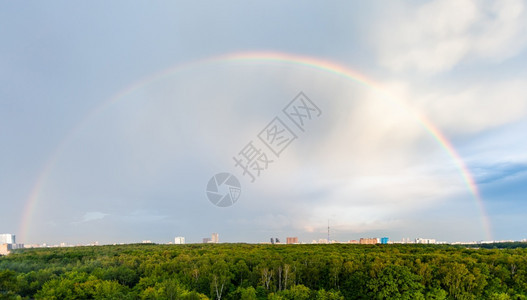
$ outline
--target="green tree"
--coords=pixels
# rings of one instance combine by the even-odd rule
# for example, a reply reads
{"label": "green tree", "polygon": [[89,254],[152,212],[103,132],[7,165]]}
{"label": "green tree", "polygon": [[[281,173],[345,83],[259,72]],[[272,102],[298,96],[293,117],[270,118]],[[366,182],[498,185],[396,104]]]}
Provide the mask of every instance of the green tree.
{"label": "green tree", "polygon": [[438,288],[434,288],[432,289],[426,293],[426,297],[424,297],[428,300],[443,300],[447,299],[447,293],[445,290]]}
{"label": "green tree", "polygon": [[319,300],[342,300],[346,299],[341,295],[340,291],[325,291],[324,289],[317,291],[316,299]]}
{"label": "green tree", "polygon": [[235,273],[235,277],[239,286],[243,286],[244,282],[244,280],[248,280],[248,277],[250,273],[250,269],[249,268],[244,260],[240,260],[234,265],[233,270],[234,275]]}
{"label": "green tree", "polygon": [[284,295],[285,300],[286,299],[297,300],[305,300],[310,299],[311,293],[310,289],[307,287],[303,285],[296,285],[285,291],[284,291],[280,294]]}
{"label": "green tree", "polygon": [[236,299],[247,300],[253,300],[258,299],[256,290],[252,287],[242,288],[244,287],[238,287],[236,291],[235,296]]}
{"label": "green tree", "polygon": [[444,275],[443,280],[443,284],[446,288],[451,296],[455,299],[460,299],[471,298],[469,292],[470,288],[474,285],[475,277],[469,271],[465,265],[460,263],[455,262],[444,265],[441,269],[441,271]]}
{"label": "green tree", "polygon": [[489,298],[489,300],[507,300],[511,299],[509,295],[505,293],[493,293]]}
{"label": "green tree", "polygon": [[370,297],[373,299],[424,299],[422,292],[424,287],[420,282],[422,278],[417,275],[412,273],[407,266],[389,265],[382,269],[375,279],[374,277],[367,285],[370,291]]}
{"label": "green tree", "polygon": [[17,283],[16,274],[14,271],[8,270],[2,270],[4,271],[0,271],[0,299],[17,299]]}
{"label": "green tree", "polygon": [[211,292],[214,298],[218,300],[222,300],[221,299],[225,292],[228,288],[232,275],[229,270],[228,264],[222,258],[213,264],[211,272]]}

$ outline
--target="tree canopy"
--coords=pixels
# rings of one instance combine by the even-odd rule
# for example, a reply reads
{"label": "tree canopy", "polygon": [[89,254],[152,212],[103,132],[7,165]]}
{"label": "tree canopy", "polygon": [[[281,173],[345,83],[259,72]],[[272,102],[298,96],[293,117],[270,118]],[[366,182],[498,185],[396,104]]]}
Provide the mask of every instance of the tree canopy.
{"label": "tree canopy", "polygon": [[25,249],[16,251],[8,256],[0,257],[0,299],[329,299],[527,299],[527,249],[520,247],[505,247],[501,249],[471,249],[464,246],[432,245],[353,245],[349,244],[307,245],[202,244],[176,245],[149,245],[135,244],[131,245]]}

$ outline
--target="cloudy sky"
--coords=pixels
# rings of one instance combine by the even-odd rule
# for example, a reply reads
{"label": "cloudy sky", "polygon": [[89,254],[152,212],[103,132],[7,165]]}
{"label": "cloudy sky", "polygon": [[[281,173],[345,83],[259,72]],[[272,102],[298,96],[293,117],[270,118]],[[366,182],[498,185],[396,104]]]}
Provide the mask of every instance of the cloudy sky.
{"label": "cloudy sky", "polygon": [[[196,242],[216,231],[225,242],[256,242],[296,235],[304,242],[326,238],[329,219],[332,239],[341,240],[386,236],[393,240],[421,237],[449,241],[526,238],[527,208],[527,5],[522,1],[349,1],[345,2],[283,1],[212,3],[141,3],[94,1],[73,4],[67,1],[2,4],[0,11],[0,233],[15,233],[20,243],[101,243],[150,241],[167,242],[184,235],[188,242]],[[230,173],[240,181],[241,194],[234,206],[218,207],[207,199],[207,183],[216,173]],[[302,91],[311,101],[312,114],[300,128],[283,110]],[[292,141],[277,156],[263,142],[276,117],[289,129],[279,139]],[[254,180],[235,163],[249,144],[256,147],[261,170]],[[218,193],[230,191],[222,184]]]}

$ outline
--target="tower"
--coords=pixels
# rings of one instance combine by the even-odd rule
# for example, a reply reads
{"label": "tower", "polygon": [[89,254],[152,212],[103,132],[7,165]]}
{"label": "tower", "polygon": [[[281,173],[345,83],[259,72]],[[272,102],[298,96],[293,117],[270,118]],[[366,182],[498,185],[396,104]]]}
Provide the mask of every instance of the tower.
{"label": "tower", "polygon": [[328,224],[327,231],[328,229],[327,234],[327,242],[330,243],[330,231],[329,218],[328,220]]}

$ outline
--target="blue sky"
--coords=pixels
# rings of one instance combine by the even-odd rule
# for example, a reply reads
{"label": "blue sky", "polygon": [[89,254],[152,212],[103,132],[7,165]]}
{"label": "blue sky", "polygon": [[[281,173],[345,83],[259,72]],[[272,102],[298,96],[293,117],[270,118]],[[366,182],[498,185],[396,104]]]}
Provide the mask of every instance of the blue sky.
{"label": "blue sky", "polygon": [[[22,243],[136,242],[147,239],[167,243],[175,236],[184,236],[191,243],[218,231],[222,241],[266,241],[271,237],[297,236],[303,241],[324,238],[328,219],[335,239],[344,240],[383,235],[393,239],[425,237],[449,241],[487,239],[476,203],[452,158],[409,111],[418,111],[448,137],[476,180],[491,223],[493,239],[524,239],[527,222],[527,138],[527,7],[523,1],[460,1],[357,1],[321,3],[315,1],[191,3],[178,2],[136,3],[94,1],[74,4],[64,1],[25,4],[3,3],[0,12],[0,202],[0,232],[16,233]],[[233,166],[232,157],[251,141],[302,90],[323,111],[254,183]],[[277,52],[331,61],[378,82],[397,104],[397,109],[374,88],[313,68],[275,62],[249,61],[202,63],[205,59],[238,52]],[[240,179],[243,194],[235,205],[225,208],[213,206],[204,193],[209,178],[218,172],[230,172]],[[38,195],[25,233],[21,219],[32,190]],[[181,65],[185,66],[149,82],[144,79]],[[126,94],[121,92],[138,82],[144,82]]]}

